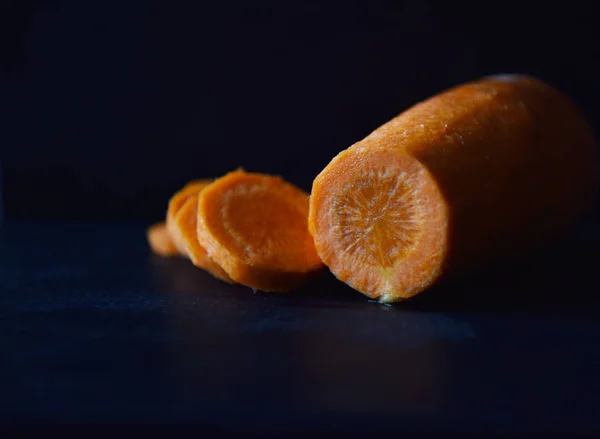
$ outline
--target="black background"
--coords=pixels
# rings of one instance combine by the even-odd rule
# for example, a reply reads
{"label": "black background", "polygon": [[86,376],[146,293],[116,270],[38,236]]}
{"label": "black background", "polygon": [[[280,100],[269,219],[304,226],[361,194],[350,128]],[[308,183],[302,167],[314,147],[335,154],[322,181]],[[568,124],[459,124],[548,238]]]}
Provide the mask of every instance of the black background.
{"label": "black background", "polygon": [[168,197],[189,179],[218,175],[242,165],[246,170],[279,174],[308,191],[314,177],[333,156],[415,102],[452,85],[490,73],[519,72],[536,75],[570,94],[580,104],[594,128],[599,126],[600,70],[598,66],[600,39],[593,3],[563,3],[491,2],[468,3],[419,1],[399,2],[308,2],[296,1],[150,2],[141,0],[36,2],[29,0],[5,0],[0,3],[0,109],[4,113],[0,141],[5,211],[9,218],[135,219],[154,220],[163,216]]}

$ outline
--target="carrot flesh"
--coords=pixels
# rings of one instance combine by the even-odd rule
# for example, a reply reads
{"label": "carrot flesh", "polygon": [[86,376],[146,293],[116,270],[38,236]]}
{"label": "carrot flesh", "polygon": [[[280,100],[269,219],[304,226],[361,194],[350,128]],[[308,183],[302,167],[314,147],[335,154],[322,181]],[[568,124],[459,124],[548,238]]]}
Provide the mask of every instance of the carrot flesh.
{"label": "carrot flesh", "polygon": [[184,239],[181,235],[180,230],[177,226],[175,219],[178,212],[188,199],[195,196],[211,183],[212,183],[212,180],[206,179],[202,179],[198,180],[195,180],[188,183],[171,197],[168,203],[166,218],[166,225],[174,244],[180,254],[187,257],[187,247]]}
{"label": "carrot flesh", "polygon": [[566,232],[588,208],[597,191],[598,170],[595,143],[589,127],[575,104],[562,93],[535,78],[519,75],[505,75],[484,78],[452,88],[412,107],[335,157],[314,180],[310,202],[309,227],[320,257],[337,277],[365,295],[386,303],[400,301],[418,294],[446,276],[472,271],[483,264],[535,249]]}
{"label": "carrot flesh", "polygon": [[166,226],[165,222],[158,222],[147,228],[147,240],[152,251],[156,254],[163,256],[170,256],[177,255],[178,252],[171,239]]}
{"label": "carrot flesh", "polygon": [[178,211],[175,217],[174,223],[178,231],[177,233],[184,247],[184,255],[188,257],[194,265],[207,271],[214,276],[228,283],[234,283],[225,271],[213,260],[208,255],[206,250],[199,244],[197,236],[197,223],[198,201],[198,196],[196,195],[188,198]]}
{"label": "carrot flesh", "polygon": [[266,291],[288,291],[302,284],[323,266],[307,228],[309,202],[307,194],[279,177],[237,170],[219,178],[200,193],[198,203],[197,237],[200,244],[234,281],[247,286]]}

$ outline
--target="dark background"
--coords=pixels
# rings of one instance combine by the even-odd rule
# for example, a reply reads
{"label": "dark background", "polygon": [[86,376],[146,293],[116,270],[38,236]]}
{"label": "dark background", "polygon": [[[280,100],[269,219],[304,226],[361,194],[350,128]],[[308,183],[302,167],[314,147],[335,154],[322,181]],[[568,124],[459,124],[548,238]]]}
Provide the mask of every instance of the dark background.
{"label": "dark background", "polygon": [[163,216],[168,197],[189,179],[218,175],[242,165],[246,170],[280,174],[308,191],[315,175],[340,151],[417,101],[457,83],[491,73],[520,72],[536,75],[567,92],[580,104],[593,126],[598,128],[600,113],[596,108],[600,97],[599,34],[593,3],[561,2],[528,7],[526,2],[483,2],[461,6],[453,2],[310,2],[294,1],[152,2],[137,0],[40,2],[28,0],[3,0],[0,4],[0,108],[3,114],[0,136],[5,212],[9,218],[117,218],[152,220]]}
{"label": "dark background", "polygon": [[0,231],[0,430],[5,422],[94,423],[198,423],[207,428],[274,432],[324,430],[373,436],[393,429],[405,439],[407,430],[466,433],[555,433],[600,432],[600,276],[600,228],[594,224],[544,254],[461,283],[441,285],[393,308],[373,303],[326,272],[295,294],[268,294],[221,282],[183,259],[151,256],[141,223],[163,218],[168,197],[189,179],[219,175],[242,164],[247,170],[280,174],[308,191],[314,177],[333,156],[409,106],[449,86],[495,72],[521,72],[538,76],[573,96],[598,132],[600,87],[598,14],[585,3],[478,2],[460,6],[455,2],[238,2],[108,1],[74,0],[54,2],[0,0],[0,161],[3,171],[6,216],[17,219],[129,219],[137,221],[7,221]]}

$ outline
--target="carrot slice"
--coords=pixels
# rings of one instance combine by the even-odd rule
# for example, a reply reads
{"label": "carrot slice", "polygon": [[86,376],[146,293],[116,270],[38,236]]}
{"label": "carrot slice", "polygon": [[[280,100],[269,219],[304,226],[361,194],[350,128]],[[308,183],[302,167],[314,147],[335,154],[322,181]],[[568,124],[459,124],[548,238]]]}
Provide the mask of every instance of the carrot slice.
{"label": "carrot slice", "polygon": [[163,256],[169,256],[176,255],[178,252],[173,243],[166,228],[165,222],[158,222],[147,228],[147,240],[152,251],[157,254]]}
{"label": "carrot slice", "polygon": [[266,291],[286,291],[297,287],[323,266],[316,252],[313,241],[307,229],[308,205],[308,194],[278,177],[238,170],[221,177],[199,194],[197,234],[198,240],[208,253],[229,275],[235,281],[250,287]]}
{"label": "carrot slice", "polygon": [[197,236],[198,195],[194,195],[189,197],[177,213],[174,221],[178,231],[178,235],[183,243],[185,252],[184,253],[191,261],[194,265],[207,271],[216,277],[229,283],[234,283],[225,271],[213,260],[208,255],[206,250],[199,244]]}
{"label": "carrot slice", "polygon": [[175,246],[181,255],[187,256],[187,247],[185,241],[181,235],[180,231],[175,222],[176,215],[181,208],[188,199],[195,196],[213,181],[206,178],[189,182],[172,196],[169,201],[166,216],[166,226]]}
{"label": "carrot slice", "polygon": [[335,157],[314,180],[310,204],[309,227],[321,258],[337,277],[364,294],[384,302],[395,302],[418,294],[446,276],[472,271],[482,265],[535,249],[568,230],[587,209],[596,192],[598,171],[595,145],[590,129],[580,112],[568,98],[548,85],[529,76],[491,76],[455,87],[414,106]]}

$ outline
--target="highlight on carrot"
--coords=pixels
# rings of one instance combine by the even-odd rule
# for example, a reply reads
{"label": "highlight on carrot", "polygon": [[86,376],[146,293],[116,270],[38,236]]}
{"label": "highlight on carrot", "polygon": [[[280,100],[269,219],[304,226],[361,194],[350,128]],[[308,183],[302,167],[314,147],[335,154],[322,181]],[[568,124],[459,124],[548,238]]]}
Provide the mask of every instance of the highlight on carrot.
{"label": "highlight on carrot", "polygon": [[200,245],[206,249],[210,257],[222,267],[235,282],[264,291],[286,291],[298,286],[307,280],[323,266],[315,248],[313,240],[308,231],[307,224],[309,203],[308,194],[279,177],[237,170],[217,179],[200,193],[198,203],[197,237]]}
{"label": "highlight on carrot", "polygon": [[596,193],[598,171],[595,144],[589,127],[576,105],[565,95],[538,79],[520,74],[487,77],[452,88],[415,105],[335,157],[314,180],[310,202],[309,227],[319,255],[335,276],[367,296],[385,303],[400,301],[418,294],[442,279],[457,273],[467,273],[489,263],[539,248],[567,231],[585,212]]}
{"label": "highlight on carrot", "polygon": [[158,222],[147,228],[147,240],[152,251],[156,254],[163,256],[168,256],[177,255],[178,253],[168,233],[165,222]]}
{"label": "highlight on carrot", "polygon": [[188,199],[192,197],[197,197],[198,193],[202,191],[207,186],[213,181],[209,179],[192,180],[173,195],[168,202],[166,217],[166,225],[174,244],[180,254],[187,257],[187,250],[185,241],[181,235],[180,231],[175,222],[175,219],[178,212]]}
{"label": "highlight on carrot", "polygon": [[178,210],[174,220],[175,227],[177,228],[177,234],[183,245],[184,255],[188,257],[194,265],[207,271],[217,278],[229,283],[233,283],[233,281],[221,267],[221,266],[211,259],[204,248],[199,244],[197,236],[198,196],[198,195],[194,195],[189,197],[182,206]]}

